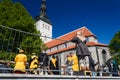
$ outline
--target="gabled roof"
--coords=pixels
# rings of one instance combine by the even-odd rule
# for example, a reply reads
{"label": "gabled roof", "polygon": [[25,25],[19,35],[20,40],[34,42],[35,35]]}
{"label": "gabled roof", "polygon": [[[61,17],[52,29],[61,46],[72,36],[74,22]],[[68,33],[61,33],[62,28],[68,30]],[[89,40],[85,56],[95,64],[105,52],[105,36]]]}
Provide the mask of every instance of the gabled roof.
{"label": "gabled roof", "polygon": [[[48,53],[48,55],[50,55],[62,52],[76,48],[75,47],[75,45],[71,45],[73,46],[69,46],[69,47],[58,50],[51,52]],[[108,45],[95,42],[87,42],[86,45],[89,46],[101,46],[108,47]]]}
{"label": "gabled roof", "polygon": [[[85,27],[84,27],[77,29],[64,35],[57,38],[51,41],[46,43],[46,46],[49,48],[55,47],[55,46],[66,43],[66,42],[71,40],[75,35],[76,37],[76,34],[77,32],[82,30],[82,32],[83,36],[87,37],[92,36],[96,38],[97,38],[92,32]],[[75,45],[71,45],[71,46],[65,48],[59,49],[61,50],[56,50],[52,52],[48,52],[48,55],[50,55],[63,52],[69,50],[76,48],[75,47]],[[87,42],[86,45],[89,46],[102,46],[107,47],[108,45],[96,42]]]}
{"label": "gabled roof", "polygon": [[89,46],[100,46],[109,47],[107,46],[109,45],[100,43],[94,42],[87,42],[86,45]]}
{"label": "gabled roof", "polygon": [[46,46],[49,48],[59,45],[71,40],[76,34],[78,31],[82,30],[82,31],[83,36],[89,37],[90,36],[95,36],[93,37],[97,38],[93,33],[84,26],[85,27],[80,28],[66,34],[55,39],[51,41],[46,43]]}

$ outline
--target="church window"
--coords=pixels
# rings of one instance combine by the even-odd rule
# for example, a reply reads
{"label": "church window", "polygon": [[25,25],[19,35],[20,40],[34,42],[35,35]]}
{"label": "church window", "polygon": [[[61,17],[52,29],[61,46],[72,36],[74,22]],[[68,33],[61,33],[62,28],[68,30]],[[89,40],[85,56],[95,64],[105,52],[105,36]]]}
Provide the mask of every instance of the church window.
{"label": "church window", "polygon": [[56,47],[52,47],[54,48],[51,48],[51,52],[55,51],[59,48]]}
{"label": "church window", "polygon": [[67,43],[63,44],[65,45],[65,48],[67,48]]}
{"label": "church window", "polygon": [[44,25],[43,23],[43,27],[44,29]]}
{"label": "church window", "polygon": [[47,29],[47,25],[45,25],[45,29]]}
{"label": "church window", "polygon": [[64,46],[66,45],[62,44],[58,46],[58,49],[62,49],[66,47]]}
{"label": "church window", "polygon": [[75,43],[67,42],[66,45],[67,43],[67,47],[75,45]]}
{"label": "church window", "polygon": [[50,27],[48,25],[48,31]]}
{"label": "church window", "polygon": [[46,35],[45,35],[44,39],[46,42],[47,38]]}
{"label": "church window", "polygon": [[107,56],[106,58],[107,54],[107,53],[103,48],[102,53],[103,63],[105,63],[107,59],[106,60]]}

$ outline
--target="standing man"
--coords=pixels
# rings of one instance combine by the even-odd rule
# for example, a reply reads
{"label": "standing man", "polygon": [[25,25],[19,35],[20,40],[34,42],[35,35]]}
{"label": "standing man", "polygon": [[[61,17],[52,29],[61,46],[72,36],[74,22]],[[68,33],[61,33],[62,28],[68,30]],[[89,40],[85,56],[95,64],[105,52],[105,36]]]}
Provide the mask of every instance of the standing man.
{"label": "standing man", "polygon": [[19,55],[18,53],[15,58],[15,62],[14,73],[21,74],[25,74],[26,73],[26,69],[27,57],[24,53],[24,52],[21,48],[19,51]]}

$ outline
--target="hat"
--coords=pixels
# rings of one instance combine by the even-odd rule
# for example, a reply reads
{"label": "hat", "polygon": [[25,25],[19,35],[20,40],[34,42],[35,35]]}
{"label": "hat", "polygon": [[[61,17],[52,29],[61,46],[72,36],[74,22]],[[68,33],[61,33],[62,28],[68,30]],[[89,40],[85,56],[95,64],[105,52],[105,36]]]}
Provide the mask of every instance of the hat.
{"label": "hat", "polygon": [[23,53],[25,51],[21,49],[20,48],[19,53]]}

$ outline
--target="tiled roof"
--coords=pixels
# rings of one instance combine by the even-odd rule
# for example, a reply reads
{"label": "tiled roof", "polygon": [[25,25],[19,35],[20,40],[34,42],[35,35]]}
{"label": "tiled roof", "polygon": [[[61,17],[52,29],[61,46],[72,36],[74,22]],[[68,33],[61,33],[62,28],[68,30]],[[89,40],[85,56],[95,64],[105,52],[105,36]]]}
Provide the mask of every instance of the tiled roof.
{"label": "tiled roof", "polygon": [[109,45],[100,43],[94,42],[87,42],[86,45],[89,46],[104,46],[109,47],[107,46]]}
{"label": "tiled roof", "polygon": [[[76,48],[75,47],[75,45],[71,45],[73,46],[69,46],[69,47],[58,50],[51,52],[48,53],[48,55],[50,55],[58,53],[72,49]],[[104,46],[105,47],[106,46],[107,48],[108,45],[95,42],[87,42],[86,45],[89,46]]]}
{"label": "tiled roof", "polygon": [[85,27],[81,27],[83,28],[80,28],[71,32],[68,33],[55,39],[51,41],[46,43],[46,46],[49,48],[62,44],[66,42],[66,41],[70,41],[76,34],[78,31],[82,30],[83,37],[84,36],[89,37],[87,36],[92,36],[96,37],[94,34]]}

